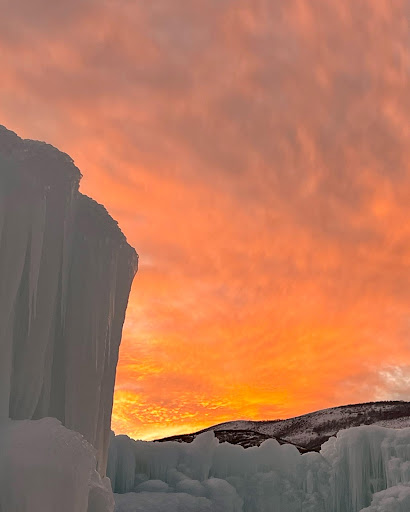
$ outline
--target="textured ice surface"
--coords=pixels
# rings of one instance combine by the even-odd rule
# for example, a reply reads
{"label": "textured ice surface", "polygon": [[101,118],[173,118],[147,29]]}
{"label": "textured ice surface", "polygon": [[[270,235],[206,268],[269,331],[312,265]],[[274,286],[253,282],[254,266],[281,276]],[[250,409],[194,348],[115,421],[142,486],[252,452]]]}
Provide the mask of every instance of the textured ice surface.
{"label": "textured ice surface", "polygon": [[362,512],[410,512],[410,485],[398,485],[379,492],[374,495],[371,506],[362,510]]}
{"label": "textured ice surface", "polygon": [[274,440],[265,441],[261,446],[249,448],[218,442],[211,431],[200,435],[191,444],[172,442],[161,443],[134,441],[125,436],[113,437],[110,446],[107,472],[116,495],[117,512],[133,512],[145,510],[163,512],[193,511],[230,512],[358,512],[364,509],[368,512],[409,512],[410,454],[410,429],[397,430],[374,426],[363,426],[342,431],[324,445],[320,453],[300,454],[295,447],[288,445],[281,446]]}
{"label": "textured ice surface", "polygon": [[62,426],[58,419],[47,418],[36,421],[26,420],[17,421],[7,420],[0,421],[0,512],[113,512],[114,503],[108,479],[102,479],[95,469],[96,465],[95,450],[81,435]]}
{"label": "textured ice surface", "polygon": [[137,256],[114,221],[103,207],[77,191],[81,174],[67,155],[44,143],[23,140],[0,125],[0,343],[1,347],[0,370],[0,418],[37,419],[48,416],[56,417],[68,428],[80,432],[96,447],[99,471],[104,475],[109,438],[114,382],[120,339],[130,287],[137,265]]}
{"label": "textured ice surface", "polygon": [[213,512],[212,503],[207,499],[203,497],[196,497],[188,494],[176,493],[171,494],[142,492],[138,493],[117,494],[115,500],[116,506],[115,511],[118,512],[204,512]]}

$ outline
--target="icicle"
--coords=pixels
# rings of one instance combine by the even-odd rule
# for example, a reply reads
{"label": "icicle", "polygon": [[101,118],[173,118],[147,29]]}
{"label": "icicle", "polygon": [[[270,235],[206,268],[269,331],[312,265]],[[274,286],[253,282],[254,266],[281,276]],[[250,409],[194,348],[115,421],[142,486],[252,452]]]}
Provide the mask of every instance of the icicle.
{"label": "icicle", "polygon": [[40,201],[41,201],[37,208],[34,208],[31,231],[31,242],[30,247],[31,251],[30,258],[29,285],[29,316],[28,333],[29,335],[32,320],[36,315],[37,293],[37,289],[40,270],[45,227],[46,209],[46,196],[44,195]]}
{"label": "icicle", "polygon": [[[134,441],[125,436],[118,436],[111,439],[107,472],[116,493],[122,493],[116,499],[123,512],[138,510],[161,510],[174,511],[172,499],[168,503],[168,508],[162,508],[161,495],[184,492],[193,497],[203,496],[210,500],[210,510],[239,510],[243,512],[408,512],[410,501],[410,429],[395,430],[372,426],[364,426],[343,431],[323,445],[321,453],[299,454],[295,447],[288,445],[279,445],[275,440],[268,440],[258,447],[245,449],[240,446],[218,442],[211,431],[200,435],[191,444],[174,442],[166,443]],[[195,511],[194,502],[188,506],[188,501],[186,511]]]}

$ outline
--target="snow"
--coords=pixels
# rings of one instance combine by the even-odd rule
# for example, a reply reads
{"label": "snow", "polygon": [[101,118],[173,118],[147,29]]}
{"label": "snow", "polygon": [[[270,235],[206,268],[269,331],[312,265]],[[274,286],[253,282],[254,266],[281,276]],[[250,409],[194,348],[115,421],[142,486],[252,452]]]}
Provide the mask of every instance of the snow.
{"label": "snow", "polygon": [[372,424],[392,428],[401,428],[410,427],[410,404],[406,402],[370,402],[372,403],[359,404],[330,408],[296,417],[283,420],[261,421],[242,420],[227,422],[210,427],[199,432],[214,431],[227,431],[240,430],[259,433],[273,437],[277,437],[303,447],[314,444],[316,439],[320,442],[334,435],[338,431],[353,426],[359,426],[365,424]]}
{"label": "snow", "polygon": [[47,418],[35,421],[24,420],[18,421],[6,420],[0,421],[0,510],[6,512],[89,512],[113,512],[114,504],[108,478],[102,479],[95,469],[96,467],[95,449],[79,434],[63,427],[59,421],[53,418]]}
{"label": "snow", "polygon": [[172,512],[176,511],[181,512],[214,512],[211,501],[203,497],[196,497],[188,494],[180,493],[168,494],[143,492],[141,493],[130,493],[116,496],[116,512]]}
{"label": "snow", "polygon": [[399,418],[388,420],[381,420],[374,423],[374,425],[382,426],[388,428],[397,428],[397,429],[410,427],[410,416]]}
{"label": "snow", "polygon": [[78,192],[81,174],[67,155],[44,143],[24,140],[0,126],[0,315],[0,335],[2,350],[0,361],[0,419],[37,419],[49,416],[57,418],[68,428],[81,433],[97,450],[98,469],[104,476],[109,441],[114,382],[123,322],[131,283],[137,268],[137,256],[114,221],[102,206]]}
{"label": "snow", "polygon": [[374,495],[371,506],[361,510],[363,512],[408,512],[410,509],[410,485],[399,485],[390,488],[384,491],[379,492]]}
{"label": "snow", "polygon": [[374,426],[361,426],[342,431],[325,443],[320,453],[313,452],[301,455],[293,445],[281,445],[271,438],[259,446],[245,449],[238,445],[219,443],[212,432],[202,433],[192,443],[135,441],[125,436],[112,437],[107,472],[115,492],[116,512],[136,512],[141,510],[176,512],[182,511],[242,512],[389,512],[409,510],[410,460],[410,428],[399,430]]}

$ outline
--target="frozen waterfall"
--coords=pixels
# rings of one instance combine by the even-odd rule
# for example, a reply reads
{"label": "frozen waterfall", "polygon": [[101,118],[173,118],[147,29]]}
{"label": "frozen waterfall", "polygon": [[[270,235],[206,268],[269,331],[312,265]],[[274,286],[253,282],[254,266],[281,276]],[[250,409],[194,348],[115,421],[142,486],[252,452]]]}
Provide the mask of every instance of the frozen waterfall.
{"label": "frozen waterfall", "polygon": [[165,443],[134,441],[125,436],[113,437],[110,446],[107,474],[111,480],[115,496],[117,512],[142,512],[148,510],[162,512],[280,512],[408,512],[410,508],[410,428],[398,430],[372,426],[363,426],[342,431],[323,446],[321,452],[301,455],[293,445],[281,445],[275,440],[268,440],[258,447],[246,448],[226,443],[219,443],[212,432],[201,434],[190,444],[171,442]]}
{"label": "frozen waterfall", "polygon": [[116,366],[123,325],[131,284],[137,268],[138,257],[104,207],[79,192],[80,173],[69,156],[44,143],[22,139],[0,125],[0,480],[0,512],[53,512],[57,510],[75,512],[112,512],[113,503],[108,479],[104,478],[106,467]]}
{"label": "frozen waterfall", "polygon": [[0,363],[0,418],[35,419],[50,416],[57,418],[68,428],[82,433],[97,450],[100,473],[105,472],[115,374],[122,329],[131,283],[137,268],[137,256],[113,220],[102,206],[77,191],[81,174],[67,155],[44,143],[23,140],[1,126],[0,131],[0,277],[0,337],[2,352]]}

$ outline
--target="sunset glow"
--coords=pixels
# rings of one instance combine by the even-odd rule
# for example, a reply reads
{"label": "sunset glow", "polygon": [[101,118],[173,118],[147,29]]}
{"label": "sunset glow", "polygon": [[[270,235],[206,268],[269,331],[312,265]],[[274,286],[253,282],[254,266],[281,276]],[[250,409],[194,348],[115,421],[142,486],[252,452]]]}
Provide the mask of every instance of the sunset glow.
{"label": "sunset glow", "polygon": [[139,438],[150,439],[192,431],[227,420],[284,418],[331,406],[382,399],[409,399],[410,388],[410,0],[362,0],[157,0],[150,2],[80,0],[61,2],[27,0],[6,6],[0,19],[0,50],[2,69],[0,92],[0,122],[23,137],[44,140],[70,155],[84,175],[80,189],[106,206],[140,256],[140,268],[133,285],[120,353],[113,413],[113,430]]}

